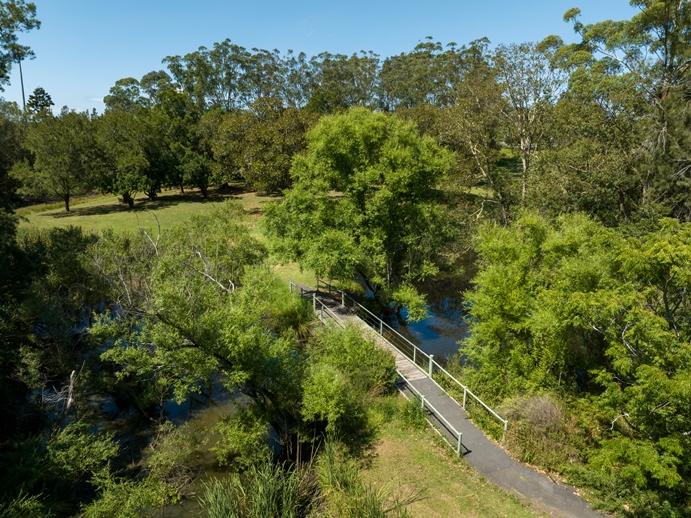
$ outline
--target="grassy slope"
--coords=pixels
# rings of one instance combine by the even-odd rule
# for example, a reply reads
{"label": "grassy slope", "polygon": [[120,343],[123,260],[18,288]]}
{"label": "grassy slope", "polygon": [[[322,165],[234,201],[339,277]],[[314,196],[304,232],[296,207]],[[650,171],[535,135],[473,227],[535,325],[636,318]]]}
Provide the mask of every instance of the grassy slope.
{"label": "grassy slope", "polygon": [[[422,490],[424,498],[413,503],[409,509],[413,516],[439,517],[474,516],[509,516],[513,517],[534,516],[533,512],[515,498],[485,481],[462,461],[456,459],[430,429],[414,431],[405,430],[399,419],[381,422],[379,437],[371,464],[362,475],[377,486],[401,492]],[[241,204],[246,213],[249,230],[257,239],[267,242],[261,231],[261,209],[276,198],[243,192],[224,195],[215,194],[207,201],[194,191],[181,197],[177,191],[165,191],[153,202],[138,197],[135,209],[130,211],[111,196],[90,196],[73,201],[71,213],[65,214],[61,204],[44,204],[21,208],[17,213],[24,218],[19,226],[21,230],[43,229],[73,225],[98,232],[110,229],[117,231],[134,231],[140,228],[154,230],[158,227],[166,228],[188,219],[193,215],[210,211],[220,202],[231,199]],[[275,264],[274,269],[283,278],[309,284],[315,283],[312,272],[301,271],[296,264]]]}
{"label": "grassy slope", "polygon": [[[398,417],[383,420],[379,425],[379,435],[371,462],[361,473],[365,480],[404,499],[414,492],[421,492],[419,498],[407,507],[412,517],[501,517],[522,518],[542,515],[519,499],[488,482],[461,459],[456,458],[453,452],[433,430],[427,426],[419,430],[411,429]],[[405,404],[402,395],[396,404]]]}

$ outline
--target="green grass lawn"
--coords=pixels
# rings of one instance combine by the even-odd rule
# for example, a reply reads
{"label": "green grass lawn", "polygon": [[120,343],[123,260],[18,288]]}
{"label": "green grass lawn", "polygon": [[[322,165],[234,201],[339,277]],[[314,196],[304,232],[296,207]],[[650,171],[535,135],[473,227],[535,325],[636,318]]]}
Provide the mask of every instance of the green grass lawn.
{"label": "green grass lawn", "polygon": [[[144,196],[137,197],[134,209],[130,209],[111,195],[96,195],[77,198],[72,201],[70,213],[65,212],[62,202],[39,204],[21,208],[16,212],[21,218],[19,227],[21,232],[36,229],[48,229],[57,227],[78,226],[87,231],[102,232],[108,229],[116,231],[135,231],[141,228],[155,232],[158,228],[165,229],[187,220],[193,216],[210,212],[221,203],[231,200],[241,206],[246,214],[245,221],[250,233],[265,245],[268,241],[261,228],[261,220],[264,207],[279,198],[245,191],[236,185],[230,192],[211,192],[209,198],[205,200],[198,191],[193,190],[181,195],[178,190],[168,190],[161,192],[156,200],[149,200]],[[316,281],[312,272],[301,270],[297,264],[292,263],[284,264],[271,257],[274,270],[281,278],[313,286]]]}
{"label": "green grass lawn", "polygon": [[21,208],[17,212],[21,218],[20,229],[42,229],[75,225],[91,231],[102,231],[107,229],[135,231],[139,228],[155,229],[159,226],[164,229],[188,219],[195,214],[202,214],[211,210],[220,203],[226,200],[236,200],[246,212],[250,220],[260,214],[263,206],[277,198],[239,191],[228,193],[212,192],[208,199],[204,199],[199,192],[191,191],[182,195],[176,190],[168,190],[161,193],[156,200],[149,200],[143,196],[137,197],[134,209],[130,209],[111,195],[97,195],[79,198],[72,202],[70,212],[65,212],[62,203],[41,204]]}
{"label": "green grass lawn", "polygon": [[[439,517],[508,517],[515,518],[543,516],[529,505],[487,481],[461,459],[457,458],[451,449],[429,426],[419,429],[410,429],[396,413],[391,417],[380,416],[379,436],[369,461],[362,472],[363,479],[403,500],[419,492],[419,498],[407,507],[411,516],[428,518]],[[404,405],[408,402],[400,395],[394,405]],[[373,414],[381,414],[380,410],[374,409]]]}

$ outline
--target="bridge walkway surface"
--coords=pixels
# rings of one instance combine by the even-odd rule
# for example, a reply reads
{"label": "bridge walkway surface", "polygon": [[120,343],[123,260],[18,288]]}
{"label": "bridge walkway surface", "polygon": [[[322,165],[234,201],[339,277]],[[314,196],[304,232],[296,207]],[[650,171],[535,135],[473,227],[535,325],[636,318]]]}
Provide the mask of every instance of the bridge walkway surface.
{"label": "bridge walkway surface", "polygon": [[303,297],[311,300],[316,313],[323,322],[334,320],[341,326],[351,325],[361,328],[366,335],[393,355],[399,375],[399,389],[407,398],[421,401],[429,422],[435,429],[469,464],[490,481],[514,494],[535,504],[538,510],[554,516],[575,517],[603,517],[600,513],[593,510],[575,491],[573,487],[561,483],[515,460],[498,444],[486,436],[471,420],[461,404],[453,398],[422,368],[384,336],[383,327],[385,323],[373,324],[371,320],[366,321],[344,303],[346,295],[316,291],[312,288],[291,283],[291,289],[297,289]]}

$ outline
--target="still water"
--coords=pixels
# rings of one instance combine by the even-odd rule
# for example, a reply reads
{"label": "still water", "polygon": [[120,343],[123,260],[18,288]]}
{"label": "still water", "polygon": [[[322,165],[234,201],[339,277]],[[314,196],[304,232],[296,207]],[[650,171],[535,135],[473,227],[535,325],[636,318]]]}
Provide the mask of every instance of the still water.
{"label": "still water", "polygon": [[463,297],[463,292],[470,289],[470,280],[474,272],[472,260],[467,257],[465,263],[456,275],[439,276],[436,280],[421,288],[428,301],[426,318],[420,321],[402,325],[398,322],[387,322],[424,351],[435,356],[441,362],[457,354],[459,350],[459,342],[465,339],[468,334],[468,322],[465,303]]}
{"label": "still water", "polygon": [[445,296],[436,301],[431,301],[428,307],[428,316],[423,320],[398,327],[400,332],[424,351],[440,359],[443,357],[447,358],[456,354],[459,348],[459,341],[464,339],[467,335],[467,325],[463,308],[462,298]]}

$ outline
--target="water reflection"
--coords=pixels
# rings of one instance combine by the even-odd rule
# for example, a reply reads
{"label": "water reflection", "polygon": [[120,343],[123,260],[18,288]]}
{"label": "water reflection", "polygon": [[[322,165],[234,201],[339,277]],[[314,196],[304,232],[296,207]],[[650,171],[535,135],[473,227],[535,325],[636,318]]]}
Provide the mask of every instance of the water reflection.
{"label": "water reflection", "polygon": [[445,296],[427,305],[427,318],[420,321],[398,327],[398,331],[426,352],[434,355],[439,359],[451,357],[457,353],[459,347],[458,342],[466,337],[468,331],[461,297]]}

